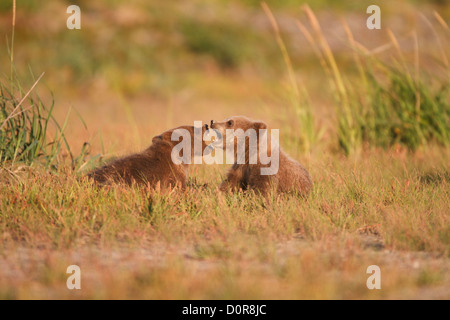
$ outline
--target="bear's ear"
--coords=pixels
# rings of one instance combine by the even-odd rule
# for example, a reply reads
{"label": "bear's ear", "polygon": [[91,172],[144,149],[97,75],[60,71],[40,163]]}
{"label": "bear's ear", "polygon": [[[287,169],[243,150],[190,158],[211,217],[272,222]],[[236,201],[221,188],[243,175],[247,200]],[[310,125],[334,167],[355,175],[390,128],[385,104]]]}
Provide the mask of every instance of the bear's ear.
{"label": "bear's ear", "polygon": [[256,130],[263,129],[267,129],[267,125],[263,122],[255,122],[253,125],[254,129]]}
{"label": "bear's ear", "polygon": [[152,143],[156,143],[162,141],[162,135],[160,135],[153,137],[152,142]]}
{"label": "bear's ear", "polygon": [[171,140],[171,136],[172,132],[171,131],[167,131],[163,133],[157,136],[156,136],[152,139],[152,143],[156,143],[165,141],[169,141]]}

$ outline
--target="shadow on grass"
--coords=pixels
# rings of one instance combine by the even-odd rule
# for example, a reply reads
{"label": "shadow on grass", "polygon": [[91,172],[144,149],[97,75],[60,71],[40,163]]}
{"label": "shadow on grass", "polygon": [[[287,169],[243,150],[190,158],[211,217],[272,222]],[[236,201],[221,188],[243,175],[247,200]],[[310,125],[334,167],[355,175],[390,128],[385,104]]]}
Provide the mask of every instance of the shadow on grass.
{"label": "shadow on grass", "polygon": [[421,175],[419,178],[421,183],[429,185],[433,185],[431,184],[437,185],[445,182],[446,183],[450,183],[450,173],[447,171],[432,171]]}

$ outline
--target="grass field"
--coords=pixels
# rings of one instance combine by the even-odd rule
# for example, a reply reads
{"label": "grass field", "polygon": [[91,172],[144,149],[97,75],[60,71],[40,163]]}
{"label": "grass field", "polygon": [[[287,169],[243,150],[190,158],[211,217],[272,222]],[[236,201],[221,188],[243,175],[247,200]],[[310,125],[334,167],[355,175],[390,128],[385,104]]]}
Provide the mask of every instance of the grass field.
{"label": "grass field", "polygon": [[[303,6],[293,1],[268,1],[266,6],[256,1],[194,1],[183,3],[132,0],[126,3],[104,0],[95,2],[77,1],[82,11],[82,30],[66,29],[66,3],[52,2],[37,7],[32,0],[18,3],[12,40],[12,1],[0,4],[0,30],[7,41],[0,42],[1,97],[0,242],[0,299],[11,299],[450,299],[450,94],[450,38],[448,1],[403,1],[398,7],[381,0],[382,30],[367,30],[366,25],[368,1],[355,6],[323,0]],[[229,168],[225,165],[195,165],[190,168],[191,187],[186,190],[113,186],[98,189],[82,175],[109,158],[138,151],[150,145],[152,138],[166,129],[200,120],[207,122],[240,114],[265,121],[273,128],[280,128],[280,141],[284,150],[308,169],[315,185],[308,199],[285,195],[265,198],[253,193],[221,194],[217,188]],[[81,267],[81,290],[69,290],[66,285],[68,265]],[[381,290],[369,290],[366,285],[370,264],[381,268]],[[8,119],[18,105],[22,113]]]}

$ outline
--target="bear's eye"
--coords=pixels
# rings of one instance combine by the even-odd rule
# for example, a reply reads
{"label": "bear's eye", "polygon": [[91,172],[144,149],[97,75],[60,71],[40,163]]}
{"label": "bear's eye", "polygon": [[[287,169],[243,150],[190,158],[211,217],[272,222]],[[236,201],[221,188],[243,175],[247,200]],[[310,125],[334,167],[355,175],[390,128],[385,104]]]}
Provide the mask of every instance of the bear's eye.
{"label": "bear's eye", "polygon": [[234,122],[232,121],[234,120],[229,120],[227,123],[228,126],[232,126]]}

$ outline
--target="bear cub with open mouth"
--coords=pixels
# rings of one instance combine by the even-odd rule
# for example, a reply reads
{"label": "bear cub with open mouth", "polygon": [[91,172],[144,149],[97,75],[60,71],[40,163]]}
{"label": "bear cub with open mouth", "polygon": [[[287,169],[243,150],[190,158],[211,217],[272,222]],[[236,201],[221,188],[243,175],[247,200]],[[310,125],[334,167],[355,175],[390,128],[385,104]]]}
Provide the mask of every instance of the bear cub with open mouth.
{"label": "bear cub with open mouth", "polygon": [[124,183],[130,185],[134,183],[146,185],[155,186],[159,183],[161,187],[168,188],[179,185],[183,188],[186,187],[188,163],[184,162],[178,163],[174,163],[171,156],[173,147],[180,141],[172,141],[172,133],[176,130],[182,129],[187,130],[190,134],[191,154],[190,156],[193,160],[195,139],[202,139],[202,141],[196,141],[202,144],[202,151],[207,147],[202,138],[203,134],[208,130],[208,125],[204,125],[201,129],[202,135],[194,135],[194,126],[182,126],[166,131],[152,139],[152,144],[144,151],[115,160],[89,173],[88,177],[94,179],[95,182],[101,185],[111,183]]}
{"label": "bear cub with open mouth", "polygon": [[[279,147],[278,142],[273,143],[268,134],[267,125],[263,122],[259,121],[255,121],[243,116],[235,116],[222,121],[211,121],[211,129],[215,129],[220,139],[215,143],[216,147],[226,150],[228,146],[234,147],[234,163],[228,173],[226,179],[220,184],[220,190],[253,190],[263,194],[267,194],[272,190],[278,193],[285,193],[292,192],[307,196],[312,188],[312,182],[308,171],[299,163],[290,157]],[[264,163],[260,157],[266,152],[269,157],[277,153],[278,157],[274,157],[271,161],[278,161],[278,170],[271,174],[270,173],[262,174],[262,169],[268,169],[273,163]],[[256,142],[250,145],[251,140],[248,129],[253,129],[256,136]],[[238,158],[238,152],[239,148],[244,151],[240,158]],[[264,143],[266,143],[265,147],[261,154],[259,152]],[[254,161],[251,160],[253,156]]]}

